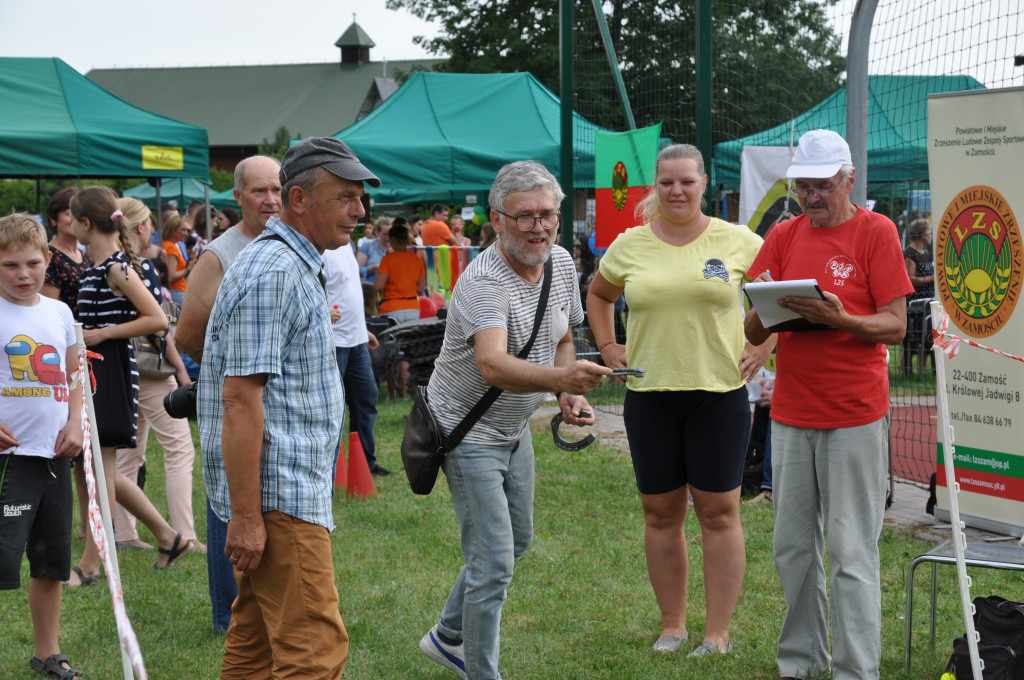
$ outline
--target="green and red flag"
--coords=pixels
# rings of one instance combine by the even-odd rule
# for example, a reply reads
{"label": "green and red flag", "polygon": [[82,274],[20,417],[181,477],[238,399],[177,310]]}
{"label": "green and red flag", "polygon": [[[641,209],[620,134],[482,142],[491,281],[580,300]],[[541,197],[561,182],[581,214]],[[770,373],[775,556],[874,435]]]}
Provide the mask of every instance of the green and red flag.
{"label": "green and red flag", "polygon": [[636,224],[635,210],[653,183],[661,127],[659,123],[652,126],[632,131],[617,133],[597,131],[595,135],[595,168],[596,206],[595,247],[607,248],[618,235]]}

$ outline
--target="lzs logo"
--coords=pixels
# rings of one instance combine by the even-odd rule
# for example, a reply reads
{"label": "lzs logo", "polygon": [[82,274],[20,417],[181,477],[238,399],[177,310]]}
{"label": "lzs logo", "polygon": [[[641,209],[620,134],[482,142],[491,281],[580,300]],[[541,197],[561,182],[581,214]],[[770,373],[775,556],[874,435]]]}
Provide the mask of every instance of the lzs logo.
{"label": "lzs logo", "polygon": [[844,255],[840,255],[832,258],[826,263],[826,273],[832,280],[834,286],[841,287],[845,285],[846,281],[856,277],[856,270],[854,264]]}
{"label": "lzs logo", "polygon": [[943,306],[957,327],[973,337],[988,337],[1000,330],[1010,318],[1021,292],[1022,272],[1021,268],[1022,246],[1019,228],[1009,204],[998,191],[986,186],[972,186],[957,195],[942,214],[935,242],[936,278]]}

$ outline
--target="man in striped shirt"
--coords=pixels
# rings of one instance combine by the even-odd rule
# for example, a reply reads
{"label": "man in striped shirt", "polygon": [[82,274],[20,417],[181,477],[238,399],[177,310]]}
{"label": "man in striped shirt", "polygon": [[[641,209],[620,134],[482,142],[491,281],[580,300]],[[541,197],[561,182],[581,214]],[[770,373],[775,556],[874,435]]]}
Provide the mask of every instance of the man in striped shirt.
{"label": "man in striped shirt", "polygon": [[[477,257],[460,277],[450,303],[444,342],[427,389],[429,406],[445,433],[450,433],[492,385],[505,390],[445,460],[444,467],[460,528],[464,564],[437,623],[420,642],[420,650],[430,658],[470,680],[498,680],[499,619],[515,563],[531,542],[534,487],[534,457],[528,422],[547,392],[556,392],[565,421],[572,424],[593,425],[593,415],[580,416],[589,406],[583,395],[597,386],[612,369],[576,359],[570,326],[584,321],[572,254],[553,245],[563,193],[554,177],[541,164],[523,160],[501,168],[490,192],[491,219],[500,240]],[[554,264],[549,297],[534,345],[525,359],[516,358],[532,334],[547,258]]]}
{"label": "man in striped shirt", "polygon": [[339,612],[331,552],[333,464],[338,447],[344,404],[322,271],[321,253],[347,244],[359,218],[363,216],[363,181],[379,187],[380,181],[364,167],[346,145],[334,138],[309,138],[290,148],[281,162],[282,215],[268,219],[265,232],[239,254],[220,286],[208,323],[200,381],[198,411],[204,458],[204,479],[213,512],[228,523],[225,551],[232,563],[239,592],[227,632],[221,678],[303,677],[336,680],[344,670],[349,640]]}

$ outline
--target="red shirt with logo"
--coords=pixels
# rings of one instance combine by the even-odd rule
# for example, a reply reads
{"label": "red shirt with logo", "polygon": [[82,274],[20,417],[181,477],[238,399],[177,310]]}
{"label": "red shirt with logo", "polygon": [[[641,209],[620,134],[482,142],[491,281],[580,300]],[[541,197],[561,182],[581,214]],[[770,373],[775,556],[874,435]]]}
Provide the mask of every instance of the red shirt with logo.
{"label": "red shirt with logo", "polygon": [[[814,228],[808,218],[802,215],[778,224],[767,233],[763,247],[747,273],[753,278],[768,270],[774,280],[816,279],[820,288],[838,296],[847,312],[853,315],[870,315],[895,299],[913,293],[895,225],[887,217],[858,207],[854,216],[837,227]],[[777,369],[771,414],[774,420],[796,427],[827,429],[865,425],[883,417],[889,408],[887,346],[838,330],[779,332],[776,354]]]}

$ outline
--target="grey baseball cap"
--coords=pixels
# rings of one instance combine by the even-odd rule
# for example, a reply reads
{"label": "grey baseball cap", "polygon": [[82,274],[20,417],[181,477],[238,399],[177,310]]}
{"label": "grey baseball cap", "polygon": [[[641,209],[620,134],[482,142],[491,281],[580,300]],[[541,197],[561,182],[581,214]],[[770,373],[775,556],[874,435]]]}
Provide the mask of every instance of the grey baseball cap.
{"label": "grey baseball cap", "polygon": [[381,186],[381,181],[362,164],[352,150],[340,140],[332,137],[312,137],[303,140],[290,147],[283,156],[279,173],[279,178],[282,185],[302,172],[314,167],[322,167],[340,178],[355,181],[364,181],[376,188]]}

